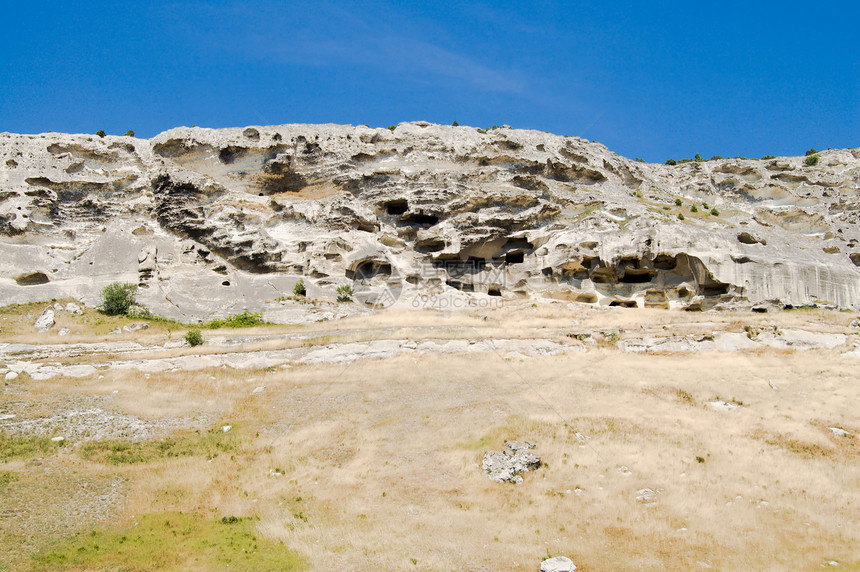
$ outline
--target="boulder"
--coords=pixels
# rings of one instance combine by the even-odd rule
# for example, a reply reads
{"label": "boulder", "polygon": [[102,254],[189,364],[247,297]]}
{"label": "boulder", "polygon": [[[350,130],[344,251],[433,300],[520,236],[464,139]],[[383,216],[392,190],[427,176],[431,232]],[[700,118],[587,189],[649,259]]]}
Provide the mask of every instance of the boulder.
{"label": "boulder", "polygon": [[55,323],[55,312],[53,308],[50,307],[44,310],[44,311],[34,323],[34,327],[38,330],[43,331],[50,329]]}
{"label": "boulder", "polygon": [[561,556],[549,558],[540,563],[540,572],[571,572],[577,570],[571,559]]}

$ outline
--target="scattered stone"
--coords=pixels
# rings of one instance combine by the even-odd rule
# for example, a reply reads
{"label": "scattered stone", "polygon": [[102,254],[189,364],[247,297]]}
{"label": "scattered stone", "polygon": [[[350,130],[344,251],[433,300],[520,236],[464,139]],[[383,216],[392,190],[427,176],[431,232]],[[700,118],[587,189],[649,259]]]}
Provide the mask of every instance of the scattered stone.
{"label": "scattered stone", "polygon": [[840,566],[839,562],[835,561],[825,561],[822,565],[822,567],[836,567]]}
{"label": "scattered stone", "polygon": [[0,421],[11,420],[9,419],[13,419],[17,416],[14,414],[4,414],[0,415]]}
{"label": "scattered stone", "polygon": [[707,402],[707,406],[714,410],[723,411],[732,411],[740,408],[741,406],[735,403],[718,400]]}
{"label": "scattered stone", "polygon": [[561,556],[549,558],[540,563],[540,572],[572,572],[577,568],[569,558]]}
{"label": "scattered stone", "polygon": [[616,469],[619,473],[620,473],[625,476],[629,476],[633,474],[632,473],[626,466],[621,466]]}
{"label": "scattered stone", "polygon": [[19,374],[17,372],[11,371],[6,373],[4,378],[6,382],[11,381],[12,381],[18,378]]}
{"label": "scattered stone", "polygon": [[252,392],[252,394],[258,394],[263,392],[264,390],[265,392],[265,386],[258,386],[260,387],[256,387]]}
{"label": "scattered stone", "polygon": [[123,332],[132,332],[147,329],[150,327],[149,323],[133,323],[135,324],[124,325],[122,329]]}
{"label": "scattered stone", "polygon": [[540,457],[530,450],[536,446],[528,441],[520,442],[512,441],[505,443],[506,449],[501,452],[486,452],[483,458],[482,467],[490,479],[497,482],[511,482],[518,485],[524,481],[520,473],[537,469],[541,463]]}
{"label": "scattered stone", "polygon": [[66,328],[59,329],[58,336],[66,336],[70,334],[70,329]]}
{"label": "scattered stone", "polygon": [[109,332],[109,335],[117,335],[122,333],[122,329],[120,326]]}
{"label": "scattered stone", "polygon": [[229,432],[232,428],[232,426],[230,425],[225,425],[221,427],[221,431],[224,433],[225,433]]}
{"label": "scattered stone", "polygon": [[841,437],[849,436],[851,434],[845,430],[841,428],[835,427],[828,427],[829,430],[834,436]]}
{"label": "scattered stone", "polygon": [[44,311],[40,316],[34,323],[34,327],[38,330],[43,331],[51,328],[55,323],[55,313],[53,308],[49,307],[44,310]]}
{"label": "scattered stone", "polygon": [[64,308],[67,313],[78,315],[83,315],[83,310],[76,304],[71,302],[66,304]]}
{"label": "scattered stone", "polygon": [[66,439],[62,436],[58,436],[51,438],[51,441],[54,442],[61,442],[65,440]]}
{"label": "scattered stone", "polygon": [[860,319],[855,319],[850,323],[850,327],[860,328]]}
{"label": "scattered stone", "polygon": [[636,501],[642,504],[649,505],[656,504],[659,492],[649,488],[644,488],[637,491]]}

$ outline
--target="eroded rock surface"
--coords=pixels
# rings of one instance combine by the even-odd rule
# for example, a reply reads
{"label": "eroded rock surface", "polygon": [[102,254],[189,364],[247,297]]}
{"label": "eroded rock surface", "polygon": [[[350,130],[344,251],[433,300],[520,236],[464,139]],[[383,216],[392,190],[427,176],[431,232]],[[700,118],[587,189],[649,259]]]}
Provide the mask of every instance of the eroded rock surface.
{"label": "eroded rock surface", "polygon": [[818,166],[805,166],[802,156],[763,160],[728,159],[669,166],[631,161],[583,139],[508,128],[481,130],[413,122],[388,129],[335,125],[288,125],[229,129],[175,128],[148,140],[125,137],[55,134],[0,134],[0,295],[6,304],[71,296],[95,306],[101,286],[119,280],[140,285],[139,301],[159,314],[186,319],[263,309],[290,293],[302,276],[310,297],[335,301],[337,286],[350,284],[358,302],[381,305],[464,307],[468,301],[539,295],[595,304],[700,310],[728,306],[828,304],[860,310],[860,193],[860,149],[821,151]]}

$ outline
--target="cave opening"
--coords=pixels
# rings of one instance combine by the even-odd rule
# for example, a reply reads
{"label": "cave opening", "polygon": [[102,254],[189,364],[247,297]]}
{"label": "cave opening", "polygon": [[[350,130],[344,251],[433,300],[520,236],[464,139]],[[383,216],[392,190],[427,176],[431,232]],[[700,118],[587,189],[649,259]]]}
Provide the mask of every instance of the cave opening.
{"label": "cave opening", "polygon": [[385,210],[388,215],[401,215],[407,212],[408,208],[408,201],[401,199],[388,202],[385,206]]}

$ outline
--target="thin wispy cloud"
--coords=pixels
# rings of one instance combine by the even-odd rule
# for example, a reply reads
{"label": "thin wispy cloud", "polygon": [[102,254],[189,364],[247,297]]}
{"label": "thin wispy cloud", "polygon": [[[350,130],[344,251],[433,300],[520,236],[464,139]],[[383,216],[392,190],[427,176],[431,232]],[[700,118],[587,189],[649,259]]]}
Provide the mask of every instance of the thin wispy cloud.
{"label": "thin wispy cloud", "polygon": [[322,3],[305,10],[274,3],[225,7],[212,4],[197,4],[194,9],[196,25],[203,24],[204,31],[197,30],[198,38],[209,48],[269,63],[309,66],[343,66],[362,67],[406,81],[424,82],[443,79],[465,88],[489,92],[500,92],[526,96],[528,83],[524,74],[516,70],[498,68],[452,46],[431,41],[414,33],[402,33],[393,25],[341,7]]}

